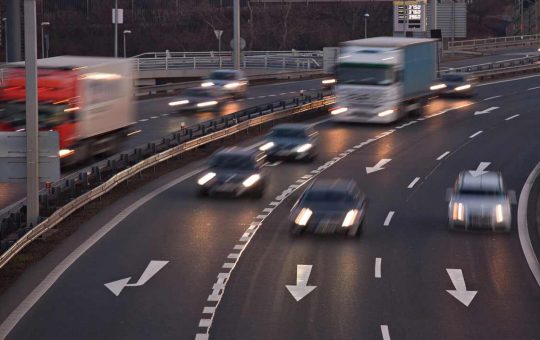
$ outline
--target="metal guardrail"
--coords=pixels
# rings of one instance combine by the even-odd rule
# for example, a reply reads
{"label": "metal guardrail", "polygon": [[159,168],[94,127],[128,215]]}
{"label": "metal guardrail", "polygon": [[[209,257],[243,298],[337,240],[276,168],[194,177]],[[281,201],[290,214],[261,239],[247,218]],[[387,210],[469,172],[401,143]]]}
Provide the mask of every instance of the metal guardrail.
{"label": "metal guardrail", "polygon": [[452,68],[439,72],[439,74],[453,73],[456,72],[458,73],[467,72],[475,74],[481,72],[495,71],[501,69],[508,69],[512,67],[534,67],[536,63],[540,62],[540,54],[533,56],[511,59],[489,63]]}
{"label": "metal guardrail", "polygon": [[[217,57],[221,56],[223,57],[227,56],[232,57],[232,51],[220,51],[222,52],[215,51],[193,52],[174,52],[166,51],[164,52],[147,52],[131,57],[134,58],[163,58],[167,57],[172,58],[182,58],[205,57]],[[323,57],[323,51],[319,50],[305,51],[290,50],[288,51],[242,51],[242,56],[282,56],[305,57]]]}
{"label": "metal guardrail", "polygon": [[[34,228],[25,225],[25,207],[21,206],[17,212],[12,212],[2,218],[0,224],[0,238],[17,232],[17,238],[10,242],[2,241],[0,245],[0,268],[10,261],[14,256],[30,243],[61,222],[77,210],[95,199],[100,197],[128,179],[157,164],[200,146],[274,120],[288,117],[300,113],[329,106],[336,100],[331,96],[325,98],[322,93],[318,93],[316,98],[311,97],[295,98],[289,101],[280,101],[249,109],[195,125],[187,129],[174,133],[170,136],[120,154],[103,161],[91,167],[66,177],[53,185],[50,191],[41,192],[40,199],[40,210],[51,214]],[[53,208],[49,206],[55,204]]]}
{"label": "metal guardrail", "polygon": [[482,39],[470,40],[466,40],[450,42],[448,46],[449,50],[469,50],[488,49],[524,45],[529,45],[540,41],[540,34],[536,34],[532,35],[527,35],[517,36],[503,37]]}

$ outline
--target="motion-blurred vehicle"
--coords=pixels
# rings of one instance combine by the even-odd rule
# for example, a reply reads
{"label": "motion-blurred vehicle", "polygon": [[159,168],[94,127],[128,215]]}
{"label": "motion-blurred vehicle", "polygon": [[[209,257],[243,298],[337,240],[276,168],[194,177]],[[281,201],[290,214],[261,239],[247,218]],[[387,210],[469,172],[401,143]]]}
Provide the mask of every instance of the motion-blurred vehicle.
{"label": "motion-blurred vehicle", "polygon": [[442,96],[465,97],[473,97],[476,93],[476,88],[475,86],[477,82],[475,78],[470,74],[456,73],[449,73],[441,76],[438,82],[430,87],[431,90],[437,93]]}
{"label": "motion-blurred vehicle", "polygon": [[433,39],[394,37],[379,37],[343,42],[335,69],[337,77],[336,94],[336,105],[331,111],[335,121],[345,122],[386,123],[394,122],[410,112],[420,114],[425,103],[432,94],[430,87],[436,79],[437,61],[437,40]]}
{"label": "motion-blurred vehicle", "polygon": [[312,161],[317,157],[318,134],[313,128],[308,125],[302,124],[282,124],[272,128],[264,143],[259,149],[267,153],[268,161],[275,161],[279,159],[290,160],[299,160]]}
{"label": "motion-blurred vehicle", "polygon": [[[59,155],[62,165],[71,165],[101,154],[109,155],[118,152],[120,145],[127,137],[134,119],[132,65],[129,60],[117,58],[62,56],[38,60],[38,110],[40,130],[53,130],[59,132],[60,148]],[[23,131],[26,123],[25,101],[26,95],[24,61],[5,65],[4,85],[0,90],[0,131]]]}
{"label": "motion-blurred vehicle", "polygon": [[181,112],[211,111],[219,112],[223,106],[229,101],[230,97],[217,88],[204,88],[199,87],[195,88],[190,88],[183,91],[180,97],[174,99],[167,104],[176,111]]}
{"label": "motion-blurred vehicle", "polygon": [[203,196],[214,195],[220,195],[237,197],[244,195],[250,195],[256,198],[260,198],[263,196],[266,184],[266,175],[263,166],[266,157],[261,151],[244,148],[233,147],[223,149],[213,154],[209,161],[209,167],[197,181],[199,195]]}
{"label": "motion-blurred vehicle", "polygon": [[211,72],[207,79],[201,84],[201,87],[216,87],[222,89],[226,93],[231,95],[236,98],[240,98],[245,96],[249,83],[243,72],[239,70],[216,70]]}
{"label": "motion-blurred vehicle", "polygon": [[495,231],[510,231],[511,225],[511,202],[508,194],[505,189],[501,173],[495,172],[487,171],[482,174],[478,174],[468,171],[464,171],[459,174],[449,198],[449,208],[448,212],[450,229],[460,229],[464,230],[477,229],[489,229]]}
{"label": "motion-blurred vehicle", "polygon": [[321,88],[327,90],[333,89],[337,82],[336,78],[334,77],[326,77],[321,80]]}
{"label": "motion-blurred vehicle", "polygon": [[358,188],[355,182],[351,180],[333,179],[335,180],[317,180],[308,187],[292,208],[290,216],[291,228],[292,235],[298,235],[304,232],[311,232],[317,234],[328,234],[341,233],[351,237],[358,235],[361,231],[362,225],[366,212],[367,202],[366,197]]}

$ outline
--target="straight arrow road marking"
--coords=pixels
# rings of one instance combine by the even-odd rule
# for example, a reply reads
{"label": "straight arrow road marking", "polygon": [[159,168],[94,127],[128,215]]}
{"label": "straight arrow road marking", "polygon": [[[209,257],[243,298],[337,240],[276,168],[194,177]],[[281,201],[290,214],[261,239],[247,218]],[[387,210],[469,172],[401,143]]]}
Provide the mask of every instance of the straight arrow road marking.
{"label": "straight arrow road marking", "polygon": [[475,115],[480,115],[488,113],[495,110],[499,109],[499,107],[490,107],[490,108],[480,111],[475,111],[474,115],[477,116]]}
{"label": "straight arrow road marking", "polygon": [[381,159],[376,165],[372,167],[366,167],[366,173],[368,174],[379,171],[384,169],[384,165],[388,164],[391,160],[392,159]]}
{"label": "straight arrow road marking", "polygon": [[291,294],[297,302],[301,300],[316,288],[316,286],[309,286],[307,285],[312,268],[312,265],[297,265],[297,272],[296,285],[286,285],[286,287]]}
{"label": "straight arrow road marking", "polygon": [[136,287],[144,285],[146,283],[170,261],[151,261],[148,265],[139,279],[136,283],[129,284],[131,277],[104,284],[115,296],[119,296],[122,291],[125,287]]}
{"label": "straight arrow road marking", "polygon": [[476,170],[469,170],[469,172],[473,177],[477,177],[486,173],[488,172],[484,170],[488,169],[486,168],[492,163],[488,162],[481,162],[478,166]]}
{"label": "straight arrow road marking", "polygon": [[461,269],[446,269],[447,272],[456,290],[445,290],[463,304],[468,307],[476,295],[478,291],[468,291],[466,288],[464,277]]}

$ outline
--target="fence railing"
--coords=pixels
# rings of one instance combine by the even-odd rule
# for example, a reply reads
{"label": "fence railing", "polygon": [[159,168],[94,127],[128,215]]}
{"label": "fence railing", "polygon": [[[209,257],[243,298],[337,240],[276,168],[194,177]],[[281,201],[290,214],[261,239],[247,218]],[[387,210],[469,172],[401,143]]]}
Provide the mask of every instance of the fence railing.
{"label": "fence railing", "polygon": [[465,40],[459,41],[449,42],[448,48],[451,50],[472,50],[485,49],[505,47],[513,46],[528,45],[540,41],[540,34],[535,34],[533,35],[513,36],[507,37],[489,38],[485,39]]}
{"label": "fence railing", "polygon": [[447,69],[439,72],[441,74],[458,72],[459,73],[465,72],[474,73],[489,71],[491,70],[506,69],[513,67],[525,67],[529,66],[532,67],[536,65],[540,60],[540,55],[534,55],[534,56],[519,58],[511,59],[488,63],[452,68]]}
{"label": "fence railing", "polygon": [[[224,57],[227,56],[232,57],[232,51],[222,51],[186,52],[175,52],[166,51],[162,52],[146,52],[132,57],[141,59],[148,58],[183,58],[206,57],[211,57],[211,58],[220,56]],[[323,52],[319,50],[307,51],[301,51],[292,50],[288,51],[242,51],[242,56],[246,57],[255,56],[281,56],[304,57],[314,57],[318,58],[323,56]]]}
{"label": "fence railing", "polygon": [[36,226],[26,226],[26,209],[24,201],[0,217],[0,269],[20,251],[33,241],[58,224],[84,205],[112,190],[119,184],[157,164],[200,146],[220,139],[258,125],[304,112],[329,106],[336,100],[332,97],[325,97],[322,92],[312,96],[306,96],[274,102],[210,120],[173,133],[157,141],[151,142],[121,153],[78,172],[65,177],[50,188],[40,192],[40,215],[47,217]]}

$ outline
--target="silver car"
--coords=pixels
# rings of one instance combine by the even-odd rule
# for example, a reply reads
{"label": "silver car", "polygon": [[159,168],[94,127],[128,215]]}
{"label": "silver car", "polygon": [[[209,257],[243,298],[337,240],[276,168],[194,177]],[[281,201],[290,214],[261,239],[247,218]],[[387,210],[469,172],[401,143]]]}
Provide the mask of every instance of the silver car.
{"label": "silver car", "polygon": [[431,86],[431,90],[438,92],[440,96],[447,97],[471,97],[475,96],[476,92],[476,88],[477,82],[475,78],[471,75],[464,73],[448,73],[441,76],[438,83]]}
{"label": "silver car", "polygon": [[290,214],[291,232],[292,235],[298,235],[304,232],[310,232],[318,234],[344,234],[350,237],[358,235],[361,231],[362,225],[366,212],[367,202],[366,197],[358,188],[355,182],[351,180],[334,179],[336,180],[317,180],[308,187],[293,207]]}
{"label": "silver car", "polygon": [[240,98],[245,96],[247,89],[249,83],[243,72],[239,70],[218,70],[211,72],[207,79],[200,85],[206,88],[211,87],[215,87],[220,89],[224,92],[236,98]]}
{"label": "silver car", "polygon": [[496,231],[510,231],[511,227],[511,200],[504,186],[501,173],[488,171],[479,174],[474,171],[464,171],[460,173],[450,194],[448,212],[450,229],[461,229],[465,230],[476,229],[486,229]]}
{"label": "silver car", "polygon": [[223,93],[219,89],[205,88],[189,88],[182,92],[181,96],[175,98],[167,104],[176,111],[180,112],[191,111],[210,111],[219,112],[223,106],[227,103],[230,97]]}
{"label": "silver car", "polygon": [[273,128],[260,148],[260,150],[266,152],[270,162],[280,159],[287,160],[299,160],[312,161],[317,157],[318,134],[313,128],[308,125],[302,124],[282,124]]}

